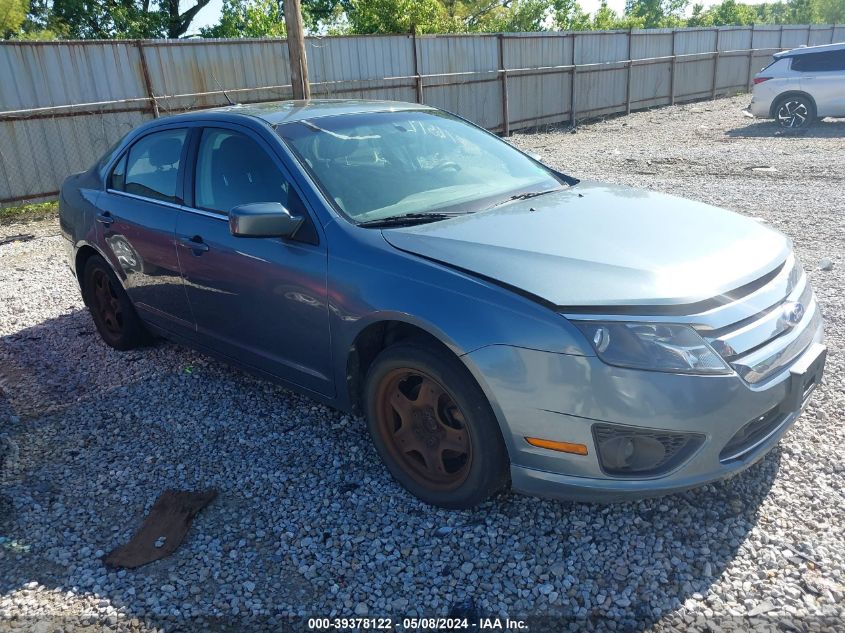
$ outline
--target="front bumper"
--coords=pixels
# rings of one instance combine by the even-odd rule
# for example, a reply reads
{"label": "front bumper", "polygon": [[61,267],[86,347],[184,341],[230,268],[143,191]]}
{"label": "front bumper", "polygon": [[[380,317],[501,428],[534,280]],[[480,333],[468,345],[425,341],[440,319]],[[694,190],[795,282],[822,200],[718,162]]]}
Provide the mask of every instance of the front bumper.
{"label": "front bumper", "polygon": [[[826,351],[820,322],[807,349],[788,366],[761,383],[749,384],[737,375],[697,376],[633,370],[609,366],[595,357],[557,354],[507,346],[489,346],[467,355],[499,418],[511,460],[512,489],[532,495],[573,500],[609,502],[655,496],[684,490],[732,476],[752,465],[773,448],[798,417],[811,392],[821,381]],[[704,440],[694,453],[668,471],[642,478],[607,475],[599,462],[592,429],[595,423],[623,425],[645,429],[703,434]],[[575,455],[532,446],[525,441],[526,436],[587,445],[587,455]],[[735,446],[738,432],[751,422],[769,415],[771,422],[746,445]]]}

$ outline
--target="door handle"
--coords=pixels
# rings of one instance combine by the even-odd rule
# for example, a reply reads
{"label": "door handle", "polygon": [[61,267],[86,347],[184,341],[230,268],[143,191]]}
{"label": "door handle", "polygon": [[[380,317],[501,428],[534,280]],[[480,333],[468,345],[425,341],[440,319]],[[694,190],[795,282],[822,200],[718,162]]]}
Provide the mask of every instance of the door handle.
{"label": "door handle", "polygon": [[196,252],[206,252],[209,250],[209,246],[205,243],[203,241],[201,236],[196,235],[192,237],[183,237],[179,238],[179,244]]}
{"label": "door handle", "polygon": [[97,222],[107,226],[113,224],[115,220],[111,213],[107,212],[103,212],[97,214],[96,218]]}

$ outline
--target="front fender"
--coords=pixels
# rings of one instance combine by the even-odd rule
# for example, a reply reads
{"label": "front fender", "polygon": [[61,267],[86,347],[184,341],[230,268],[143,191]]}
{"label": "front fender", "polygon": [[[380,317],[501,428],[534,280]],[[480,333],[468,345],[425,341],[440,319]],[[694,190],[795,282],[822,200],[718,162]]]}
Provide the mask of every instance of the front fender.
{"label": "front fender", "polygon": [[412,325],[432,335],[459,357],[489,345],[506,345],[559,353],[589,356],[594,355],[583,335],[560,314],[523,296],[472,275],[394,248],[387,243],[378,231],[354,229],[355,235],[347,233],[350,229],[335,223],[326,228],[329,241],[328,290],[333,352],[337,369],[337,385],[346,384],[346,360],[358,335],[372,324],[385,321],[396,321]]}

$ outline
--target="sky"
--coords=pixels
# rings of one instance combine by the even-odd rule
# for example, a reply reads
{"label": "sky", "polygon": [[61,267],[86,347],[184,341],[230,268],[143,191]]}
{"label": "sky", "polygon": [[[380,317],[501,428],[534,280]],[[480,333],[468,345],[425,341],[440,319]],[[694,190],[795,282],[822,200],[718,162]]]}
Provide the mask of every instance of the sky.
{"label": "sky", "polygon": [[[201,27],[215,25],[219,19],[222,4],[222,0],[211,0],[211,2],[199,12],[192,25],[190,33],[197,33]],[[591,13],[595,12],[600,6],[600,0],[579,0],[579,3],[584,11]],[[608,6],[620,14],[624,11],[625,0],[608,0]],[[693,3],[699,2],[706,7],[717,3],[721,0],[691,0],[690,5],[690,9]],[[757,4],[766,0],[741,0],[741,2],[748,4]]]}

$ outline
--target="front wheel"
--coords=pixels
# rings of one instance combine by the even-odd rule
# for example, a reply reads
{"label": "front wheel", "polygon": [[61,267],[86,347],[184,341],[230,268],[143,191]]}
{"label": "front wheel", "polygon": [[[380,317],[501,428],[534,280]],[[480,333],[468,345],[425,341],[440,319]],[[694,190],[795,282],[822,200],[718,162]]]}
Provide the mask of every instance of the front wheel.
{"label": "front wheel", "polygon": [[411,493],[429,504],[454,509],[464,509],[474,507],[507,484],[508,460],[498,423],[485,396],[466,369],[456,358],[432,351],[420,343],[402,342],[386,349],[375,359],[367,375],[365,390],[368,425],[375,447],[394,478]]}
{"label": "front wheel", "polygon": [[815,109],[812,102],[808,97],[801,95],[792,95],[784,98],[779,101],[775,108],[775,117],[779,125],[784,128],[796,129],[808,127],[813,121],[815,117]]}

